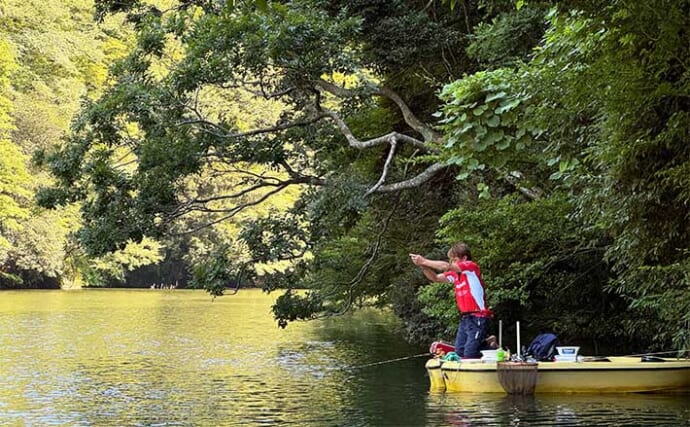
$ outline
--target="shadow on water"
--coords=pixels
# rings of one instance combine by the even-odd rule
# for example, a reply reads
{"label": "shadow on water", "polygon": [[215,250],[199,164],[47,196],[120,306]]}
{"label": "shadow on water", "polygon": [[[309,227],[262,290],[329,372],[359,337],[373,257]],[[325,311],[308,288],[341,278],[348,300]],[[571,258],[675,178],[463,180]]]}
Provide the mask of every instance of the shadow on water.
{"label": "shadow on water", "polygon": [[342,417],[337,425],[358,426],[392,426],[425,425],[426,421],[425,397],[427,392],[428,384],[424,368],[426,357],[412,357],[425,353],[426,349],[406,343],[398,332],[399,323],[391,313],[378,310],[364,310],[353,314],[321,322],[315,332],[319,338],[336,344],[336,353],[332,356],[339,362],[338,381],[344,381],[342,408]]}

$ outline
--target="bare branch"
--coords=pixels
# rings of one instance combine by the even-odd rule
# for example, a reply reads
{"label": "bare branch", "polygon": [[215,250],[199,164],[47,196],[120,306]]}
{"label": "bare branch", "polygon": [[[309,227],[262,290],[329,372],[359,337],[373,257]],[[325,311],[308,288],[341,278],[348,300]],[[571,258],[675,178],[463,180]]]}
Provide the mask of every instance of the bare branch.
{"label": "bare branch", "polygon": [[[285,170],[288,175],[293,178],[296,179],[300,177],[306,177],[307,175],[302,174],[296,171],[288,164],[286,160],[282,160],[277,164],[280,164]],[[316,177],[312,176],[313,179],[321,179]]]}
{"label": "bare branch", "polygon": [[391,99],[400,109],[407,124],[418,132],[424,137],[425,141],[439,141],[442,139],[442,135],[434,130],[429,126],[420,121],[412,112],[409,107],[397,93],[387,88],[379,88],[380,93]]}
{"label": "bare branch", "polygon": [[[319,107],[320,90],[315,90],[315,110],[301,119],[276,123],[276,125],[242,132],[233,132],[216,123],[206,120],[196,106],[186,106],[194,113],[195,119],[182,121],[178,124],[195,126],[199,131],[208,133],[220,138],[241,138],[284,131],[291,128],[313,124],[325,118],[330,118],[348,142],[349,146],[362,150],[385,144],[391,146],[378,182],[366,192],[366,196],[376,193],[387,193],[417,187],[427,181],[446,166],[440,163],[433,164],[413,178],[390,184],[384,184],[388,176],[399,143],[407,143],[418,149],[426,152],[437,153],[438,151],[434,143],[441,140],[441,135],[418,119],[399,95],[390,89],[369,85],[363,91],[344,88],[320,78],[316,83],[316,88],[339,97],[352,97],[362,94],[383,96],[393,101],[400,110],[406,123],[424,138],[420,139],[395,131],[373,138],[362,140],[356,137],[343,118],[335,111]],[[307,177],[298,172],[284,161],[279,164],[295,182],[310,184],[323,185],[324,181],[317,177]],[[263,183],[235,194],[234,197],[240,197],[269,184]],[[293,88],[289,88],[283,93],[276,93],[276,96],[287,93]],[[219,159],[223,158],[222,153],[214,153]],[[214,155],[210,153],[205,156],[210,157]],[[262,93],[264,88],[259,84]]]}
{"label": "bare branch", "polygon": [[261,91],[252,91],[245,87],[244,90],[252,94],[263,97],[263,98],[268,100],[270,99],[279,98],[288,94],[292,92],[297,88],[293,87],[290,87],[280,91],[266,93],[262,85]]}
{"label": "bare branch", "polygon": [[396,149],[397,144],[394,139],[391,143],[391,147],[388,154],[381,176],[376,184],[370,189],[365,193],[365,197],[368,196],[374,192],[377,191],[384,182],[388,172],[389,167]]}
{"label": "bare branch", "polygon": [[411,144],[416,147],[426,151],[436,151],[428,146],[425,142],[401,133],[395,132],[388,133],[388,134],[364,141],[357,139],[345,122],[336,112],[324,109],[324,114],[328,115],[336,124],[342,133],[347,139],[350,146],[359,149],[365,149],[384,144],[390,144],[394,141],[406,142]]}
{"label": "bare branch", "polygon": [[246,209],[260,204],[275,194],[276,194],[285,189],[287,185],[275,189],[267,193],[255,200],[240,204],[227,211],[230,213],[215,220],[178,234],[180,235],[193,234],[203,229],[225,221],[235,216]]}
{"label": "bare branch", "polygon": [[404,189],[415,188],[426,182],[430,179],[437,173],[447,167],[447,165],[440,163],[435,163],[419,174],[412,178],[404,181],[397,182],[392,184],[380,186],[376,191],[378,193],[396,192]]}
{"label": "bare branch", "polygon": [[[413,129],[423,136],[425,142],[442,140],[442,135],[434,130],[429,126],[425,124],[416,117],[407,104],[397,93],[387,88],[382,88],[372,85],[371,93],[386,97],[390,99],[397,105],[401,112],[406,123]],[[316,82],[316,86],[339,97],[351,97],[359,95],[360,92],[344,88],[322,79]]]}
{"label": "bare branch", "polygon": [[[281,180],[275,177],[259,177],[262,181],[233,193],[204,198],[193,198],[180,204],[172,211],[166,215],[170,219],[179,218],[189,213],[197,211],[212,213],[219,213],[230,212],[232,216],[250,206],[258,204],[270,196],[277,193],[290,186],[297,185],[324,185],[325,183],[322,179],[310,176],[300,176],[289,180]],[[267,193],[262,195],[255,201],[251,201],[243,202],[232,207],[224,208],[211,208],[204,205],[209,203],[230,200],[237,200],[257,191],[266,188],[274,188]],[[273,179],[273,183],[268,181]]]}

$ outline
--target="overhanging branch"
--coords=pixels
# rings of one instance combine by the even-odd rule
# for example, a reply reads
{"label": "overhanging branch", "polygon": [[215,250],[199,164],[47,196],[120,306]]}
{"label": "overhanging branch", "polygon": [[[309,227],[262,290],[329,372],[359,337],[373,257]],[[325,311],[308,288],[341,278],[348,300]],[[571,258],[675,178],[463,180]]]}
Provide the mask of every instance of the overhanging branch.
{"label": "overhanging branch", "polygon": [[362,141],[355,137],[353,133],[343,119],[334,111],[324,109],[323,113],[332,119],[336,124],[341,132],[346,138],[351,147],[361,149],[366,149],[385,144],[390,144],[395,141],[406,142],[425,151],[436,151],[423,141],[398,132],[391,132],[385,135]]}
{"label": "overhanging branch", "polygon": [[[365,194],[393,192],[420,186],[446,167],[441,163],[433,164],[413,178],[385,185],[386,180],[389,176],[399,144],[408,144],[423,152],[430,153],[438,153],[437,144],[443,137],[431,127],[418,119],[400,95],[389,89],[370,84],[361,89],[348,89],[320,78],[315,84],[314,98],[312,106],[306,109],[307,115],[297,120],[280,122],[275,125],[241,132],[233,132],[216,123],[205,119],[198,109],[188,106],[195,116],[191,120],[181,121],[179,125],[189,125],[223,139],[243,138],[263,134],[278,133],[295,127],[311,125],[325,118],[331,119],[351,147],[363,150],[382,145],[389,145],[389,150],[379,179]],[[338,112],[320,106],[321,92],[327,92],[339,98],[349,98],[362,95],[382,96],[391,100],[399,109],[405,121],[410,128],[421,135],[421,139],[399,132],[394,131],[377,137],[363,140],[358,138]],[[280,164],[292,179],[299,179],[301,174],[287,163]]]}
{"label": "overhanging branch", "polygon": [[385,181],[388,171],[391,162],[395,152],[397,144],[395,140],[391,141],[391,146],[380,178],[376,184],[369,190],[365,194],[365,196],[368,196],[374,192],[378,190]]}
{"label": "overhanging branch", "polygon": [[[442,135],[431,128],[416,117],[407,104],[397,93],[389,89],[369,84],[369,93],[376,95],[387,97],[397,105],[401,112],[406,123],[414,130],[423,136],[424,142],[439,141],[442,139]],[[316,82],[316,86],[334,95],[345,98],[361,95],[361,91],[344,88],[322,79],[320,79]]]}
{"label": "overhanging branch", "polygon": [[447,165],[440,163],[435,163],[416,176],[410,179],[386,185],[382,185],[377,188],[376,192],[379,193],[395,192],[406,189],[414,188],[418,187],[429,180],[436,174],[447,167]]}

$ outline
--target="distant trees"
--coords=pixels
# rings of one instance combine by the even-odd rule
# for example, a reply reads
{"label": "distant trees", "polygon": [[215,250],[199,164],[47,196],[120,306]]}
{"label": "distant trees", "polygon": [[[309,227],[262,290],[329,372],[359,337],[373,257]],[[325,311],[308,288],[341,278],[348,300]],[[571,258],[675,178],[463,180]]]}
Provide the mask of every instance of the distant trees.
{"label": "distant trees", "polygon": [[[10,96],[10,76],[18,67],[10,45],[4,41],[0,41],[0,263],[7,264],[12,262],[13,243],[21,230],[23,221],[29,216],[28,208],[32,194],[30,188],[30,178],[26,168],[26,159],[17,146],[11,142],[11,132],[13,128],[12,113],[12,102]],[[3,269],[0,273],[0,281],[12,285],[20,284],[23,280],[13,270]]]}
{"label": "distant trees", "polygon": [[105,82],[108,64],[127,49],[126,35],[116,23],[104,24],[100,29],[94,24],[92,2],[83,0],[68,0],[51,2],[11,0],[0,6],[0,128],[0,258],[0,287],[46,287],[71,286],[80,281],[82,271],[77,268],[79,251],[70,236],[80,225],[77,208],[67,207],[50,212],[37,206],[34,199],[37,187],[51,185],[52,177],[30,163],[34,152],[60,143],[83,97],[95,96]]}

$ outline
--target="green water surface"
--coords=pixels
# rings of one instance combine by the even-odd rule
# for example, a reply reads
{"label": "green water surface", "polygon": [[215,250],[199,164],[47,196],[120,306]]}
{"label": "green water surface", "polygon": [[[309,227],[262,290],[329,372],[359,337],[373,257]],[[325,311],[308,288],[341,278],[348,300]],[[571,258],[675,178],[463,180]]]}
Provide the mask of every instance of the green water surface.
{"label": "green water surface", "polygon": [[430,393],[424,367],[425,357],[414,357],[425,350],[403,342],[396,319],[388,311],[368,310],[324,321],[292,323],[284,331],[276,326],[269,311],[274,297],[257,290],[242,290],[238,294],[213,300],[201,290],[142,290],[0,291],[0,425],[17,426],[418,426],[426,425],[495,426],[571,425],[690,426],[690,395],[536,396],[519,398],[503,395]]}

